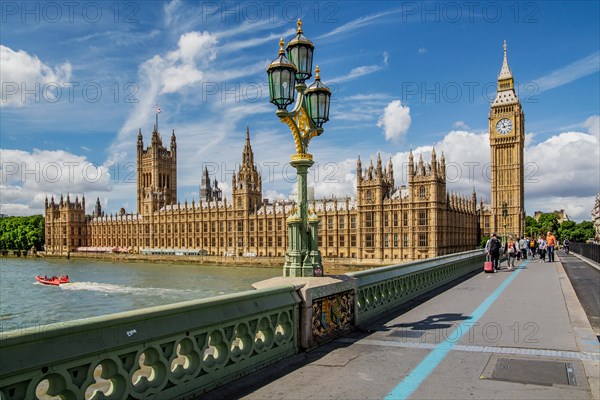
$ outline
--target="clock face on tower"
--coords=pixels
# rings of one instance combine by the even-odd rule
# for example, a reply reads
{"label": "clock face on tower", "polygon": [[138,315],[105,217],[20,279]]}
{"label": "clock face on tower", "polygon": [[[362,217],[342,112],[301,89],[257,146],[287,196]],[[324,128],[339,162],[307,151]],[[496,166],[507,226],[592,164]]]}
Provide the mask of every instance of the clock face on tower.
{"label": "clock face on tower", "polygon": [[511,120],[507,118],[502,118],[504,119],[499,120],[496,125],[496,131],[501,134],[507,134],[511,132],[513,127],[513,125],[512,120]]}

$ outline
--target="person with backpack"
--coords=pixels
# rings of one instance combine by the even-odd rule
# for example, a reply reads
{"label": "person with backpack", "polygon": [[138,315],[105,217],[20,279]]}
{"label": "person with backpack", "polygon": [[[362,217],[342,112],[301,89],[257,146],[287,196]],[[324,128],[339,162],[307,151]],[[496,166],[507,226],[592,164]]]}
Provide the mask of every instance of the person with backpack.
{"label": "person with backpack", "polygon": [[569,252],[569,245],[570,243],[568,238],[565,238],[563,242],[563,249],[566,255],[567,254],[568,256]]}
{"label": "person with backpack", "polygon": [[535,257],[536,252],[537,248],[537,242],[533,236],[532,236],[530,240],[529,245],[530,255],[533,260]]}
{"label": "person with backpack", "polygon": [[489,249],[487,252],[491,259],[492,265],[494,272],[500,270],[499,261],[500,256],[501,242],[497,237],[495,233],[493,233],[489,241]]}
{"label": "person with backpack", "polygon": [[529,246],[529,241],[525,239],[524,234],[518,242],[519,249],[521,253],[521,258],[524,260],[528,259],[527,258],[527,250]]}

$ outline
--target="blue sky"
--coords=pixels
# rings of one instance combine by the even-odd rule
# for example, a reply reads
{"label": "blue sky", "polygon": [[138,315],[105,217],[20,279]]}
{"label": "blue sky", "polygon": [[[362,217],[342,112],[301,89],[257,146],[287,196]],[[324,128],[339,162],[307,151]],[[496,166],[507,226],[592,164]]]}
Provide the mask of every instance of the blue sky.
{"label": "blue sky", "polygon": [[353,195],[356,159],[359,154],[365,164],[380,151],[384,160],[393,158],[398,186],[403,183],[402,165],[410,148],[428,160],[433,146],[444,151],[454,169],[447,190],[468,195],[474,186],[481,197],[489,201],[489,182],[485,178],[485,165],[489,160],[487,117],[502,59],[504,39],[508,44],[508,57],[526,116],[526,213],[563,209],[576,220],[589,219],[594,197],[600,189],[599,139],[600,35],[598,2],[370,2],[154,2],[81,2],[71,8],[60,2],[2,2],[1,44],[2,48],[0,120],[2,159],[0,211],[14,216],[42,212],[44,196],[69,192],[87,196],[89,210],[97,196],[109,211],[135,208],[134,160],[137,131],[141,128],[147,145],[154,122],[157,102],[161,108],[159,128],[166,143],[173,128],[178,139],[178,196],[181,201],[197,198],[202,168],[207,166],[229,195],[231,174],[240,160],[246,126],[250,127],[255,158],[263,172],[263,193],[271,199],[288,196],[293,188],[293,171],[286,166],[294,149],[290,131],[274,115],[275,107],[268,103],[265,66],[277,56],[279,38],[291,39],[299,16],[303,19],[304,34],[315,43],[314,65],[320,65],[322,78],[334,91],[330,120],[325,126],[325,133],[311,142],[310,150],[319,164],[312,176],[317,196]]}

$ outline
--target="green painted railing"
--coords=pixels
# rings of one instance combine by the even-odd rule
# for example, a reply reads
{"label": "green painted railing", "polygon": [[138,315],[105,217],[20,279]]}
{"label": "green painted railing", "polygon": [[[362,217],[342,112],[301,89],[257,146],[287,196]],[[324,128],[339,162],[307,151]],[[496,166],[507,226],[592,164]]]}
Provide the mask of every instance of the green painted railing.
{"label": "green painted railing", "polygon": [[475,250],[440,257],[357,272],[346,274],[357,280],[357,295],[356,305],[357,323],[361,323],[380,316],[416,297],[456,279],[478,269],[482,269],[485,257],[483,250]]}
{"label": "green painted railing", "polygon": [[2,333],[0,343],[0,396],[1,400],[58,398],[70,400],[91,399],[140,399],[144,398],[171,399],[185,398],[203,392],[296,353],[298,348],[298,305],[300,299],[292,286],[281,286],[276,288],[249,291],[241,293],[85,319]]}

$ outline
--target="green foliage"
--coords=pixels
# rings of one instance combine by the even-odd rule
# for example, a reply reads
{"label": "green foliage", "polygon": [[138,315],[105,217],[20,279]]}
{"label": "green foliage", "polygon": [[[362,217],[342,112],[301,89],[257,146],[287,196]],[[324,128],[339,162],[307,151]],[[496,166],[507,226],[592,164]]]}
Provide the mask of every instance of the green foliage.
{"label": "green foliage", "polygon": [[480,248],[484,249],[487,242],[490,238],[491,237],[486,236],[484,237],[483,237],[480,243]]}
{"label": "green foliage", "polygon": [[553,232],[555,235],[558,231],[559,224],[556,214],[552,213],[545,213],[540,216],[538,221],[539,227],[539,234],[545,235],[549,231]]}
{"label": "green foliage", "polygon": [[594,228],[594,224],[590,221],[583,221],[578,224],[572,221],[564,221],[560,226],[558,232],[558,240],[562,242],[566,238],[574,242],[584,242],[589,239],[594,237],[595,232]]}
{"label": "green foliage", "polygon": [[539,236],[541,232],[540,229],[540,224],[534,218],[530,216],[526,216],[525,223],[525,231],[526,235],[535,237]]}
{"label": "green foliage", "polygon": [[25,217],[12,217],[0,218],[0,250],[29,250],[33,245],[37,250],[41,250],[45,240],[45,223],[43,215],[36,215]]}
{"label": "green foliage", "polygon": [[545,213],[540,216],[539,221],[536,221],[533,217],[527,216],[525,223],[525,231],[527,235],[532,235],[536,236],[540,235],[544,236],[548,231],[552,231],[555,235],[560,243],[566,238],[574,242],[584,242],[589,239],[594,237],[595,232],[593,223],[589,221],[584,221],[579,224],[573,221],[563,221],[560,225],[557,220],[557,216],[553,213]]}

